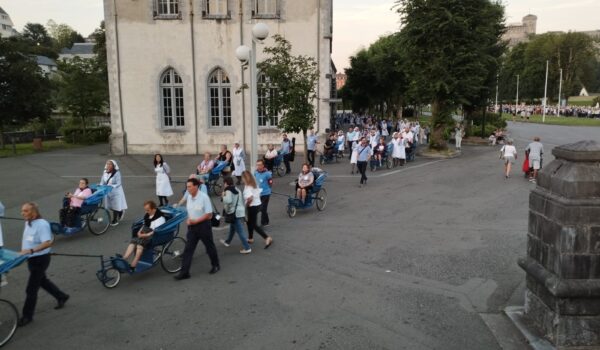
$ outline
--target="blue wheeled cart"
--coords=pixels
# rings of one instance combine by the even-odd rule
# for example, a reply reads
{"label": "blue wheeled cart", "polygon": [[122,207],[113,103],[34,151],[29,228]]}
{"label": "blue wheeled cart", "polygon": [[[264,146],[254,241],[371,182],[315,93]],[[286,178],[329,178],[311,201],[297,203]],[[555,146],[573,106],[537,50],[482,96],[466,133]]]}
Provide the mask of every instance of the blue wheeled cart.
{"label": "blue wheeled cart", "polygon": [[[106,258],[101,255],[101,268],[97,273],[97,277],[106,288],[113,288],[117,286],[121,278],[121,274],[127,273],[131,275],[141,273],[157,265],[159,262],[164,270],[169,273],[175,273],[181,271],[182,257],[186,242],[183,238],[178,236],[179,232],[179,225],[188,217],[185,208],[175,208],[168,206],[159,208],[167,220],[164,224],[155,229],[151,239],[151,243],[143,252],[140,260],[134,270],[131,270],[129,263],[119,255]],[[137,234],[143,225],[143,219],[136,221],[132,226],[132,234]]]}
{"label": "blue wheeled cart", "polygon": [[308,194],[304,203],[298,198],[289,196],[287,210],[289,217],[293,217],[296,215],[297,209],[306,209],[311,207],[316,204],[317,210],[321,211],[324,210],[327,202],[327,193],[323,185],[329,173],[317,168],[313,168],[312,172],[315,179],[311,190]]}
{"label": "blue wheeled cart", "polygon": [[216,165],[210,172],[208,178],[206,182],[208,192],[213,194],[217,196],[221,196],[223,189],[223,179],[221,175],[225,167],[229,166],[229,162],[225,161],[217,161]]}
{"label": "blue wheeled cart", "polygon": [[87,227],[90,232],[95,235],[100,235],[106,232],[110,226],[111,221],[110,217],[110,213],[103,205],[104,198],[112,191],[112,187],[104,185],[91,185],[89,186],[93,193],[91,196],[85,199],[81,208],[80,211],[78,223],[75,227],[68,227],[56,222],[51,222],[51,230],[56,235],[61,235],[70,236],[81,232]]}
{"label": "blue wheeled cart", "polygon": [[[8,343],[16,331],[19,317],[19,313],[15,305],[8,300],[0,299],[0,347],[1,347]],[[24,262],[30,255],[21,255],[17,252],[2,248],[0,248],[0,275],[4,274]]]}

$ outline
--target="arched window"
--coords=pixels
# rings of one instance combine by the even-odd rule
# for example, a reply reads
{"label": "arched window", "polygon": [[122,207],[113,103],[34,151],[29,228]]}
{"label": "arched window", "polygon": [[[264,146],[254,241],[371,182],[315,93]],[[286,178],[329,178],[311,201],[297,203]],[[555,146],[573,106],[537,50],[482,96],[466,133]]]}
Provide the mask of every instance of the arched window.
{"label": "arched window", "polygon": [[269,115],[269,113],[273,108],[269,108],[269,104],[272,100],[278,90],[272,85],[264,73],[259,73],[257,78],[258,116],[258,126],[263,127],[277,127],[279,122],[279,117],[277,114],[273,115]]}
{"label": "arched window", "polygon": [[177,128],[185,126],[184,115],[183,83],[181,78],[175,70],[171,68],[166,70],[162,75],[160,79],[161,107],[162,126],[165,128]]}
{"label": "arched window", "polygon": [[231,110],[231,84],[228,75],[224,70],[218,68],[213,70],[208,79],[208,103],[210,122],[210,127],[228,127],[232,125]]}

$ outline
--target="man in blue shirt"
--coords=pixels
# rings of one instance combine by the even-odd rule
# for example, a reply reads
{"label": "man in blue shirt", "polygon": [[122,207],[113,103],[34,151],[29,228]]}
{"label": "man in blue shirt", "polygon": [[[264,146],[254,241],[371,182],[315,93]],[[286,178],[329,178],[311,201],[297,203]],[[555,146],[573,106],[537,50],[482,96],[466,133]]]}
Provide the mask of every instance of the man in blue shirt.
{"label": "man in blue shirt", "polygon": [[366,185],[367,181],[366,171],[368,162],[369,162],[372,154],[372,149],[364,136],[360,140],[360,144],[358,145],[356,150],[357,152],[357,165],[358,169],[361,174],[361,178],[360,182],[361,188],[363,184]]}
{"label": "man in blue shirt", "polygon": [[291,141],[288,139],[287,134],[282,134],[283,138],[280,151],[283,156],[284,163],[286,167],[286,174],[287,174],[291,173],[290,158],[291,153],[292,145]]}
{"label": "man in blue shirt", "polygon": [[261,226],[269,226],[268,205],[269,201],[272,191],[271,189],[273,181],[272,178],[272,172],[266,169],[265,164],[263,160],[258,160],[256,164],[256,170],[254,174],[258,186],[261,190],[260,194],[261,206]]}
{"label": "man in blue shirt", "polygon": [[214,274],[220,270],[219,260],[213,237],[211,222],[213,211],[209,196],[199,190],[200,183],[195,177],[187,180],[186,186],[188,194],[184,198],[186,202],[186,206],[188,218],[187,221],[188,229],[186,237],[187,239],[182,258],[182,267],[180,273],[174,277],[177,281],[190,278],[190,270],[194,253],[199,241],[203,243],[210,260],[212,267],[209,273]]}
{"label": "man in blue shirt", "polygon": [[22,316],[18,324],[21,327],[26,325],[33,321],[33,317],[37,301],[37,297],[40,287],[56,298],[58,303],[55,309],[62,309],[69,298],[69,295],[63,292],[47,278],[46,271],[50,263],[50,253],[53,240],[49,222],[43,219],[40,214],[38,206],[32,202],[26,202],[21,209],[21,215],[26,220],[22,241],[22,249],[20,254],[29,256],[27,261],[30,274],[26,290],[26,298],[22,312]]}
{"label": "man in blue shirt", "polygon": [[316,144],[318,144],[318,137],[314,134],[314,130],[315,129],[311,128],[307,137],[307,157],[308,163],[312,166],[310,167],[314,167],[315,158],[314,156],[315,154]]}

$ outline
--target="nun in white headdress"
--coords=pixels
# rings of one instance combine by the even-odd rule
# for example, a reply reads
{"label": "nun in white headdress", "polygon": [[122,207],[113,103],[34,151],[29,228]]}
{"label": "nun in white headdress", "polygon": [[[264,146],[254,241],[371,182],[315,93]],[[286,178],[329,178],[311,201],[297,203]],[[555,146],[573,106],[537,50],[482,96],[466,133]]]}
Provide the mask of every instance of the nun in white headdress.
{"label": "nun in white headdress", "polygon": [[242,172],[246,170],[245,165],[245,155],[244,151],[240,145],[240,141],[236,141],[232,151],[234,166],[233,176],[236,176],[238,186],[241,182]]}
{"label": "nun in white headdress", "polygon": [[125,195],[122,187],[121,176],[117,162],[113,160],[107,160],[101,179],[100,185],[108,185],[114,188],[112,190],[105,198],[105,207],[113,212],[113,218],[111,224],[112,226],[116,226],[123,217],[123,211],[127,209],[127,205]]}

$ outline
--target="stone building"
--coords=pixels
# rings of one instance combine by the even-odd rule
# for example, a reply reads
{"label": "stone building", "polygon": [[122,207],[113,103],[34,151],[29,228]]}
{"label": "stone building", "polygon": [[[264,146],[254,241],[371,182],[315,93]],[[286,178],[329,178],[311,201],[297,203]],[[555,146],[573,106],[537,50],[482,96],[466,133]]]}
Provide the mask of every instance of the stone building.
{"label": "stone building", "polygon": [[9,15],[5,10],[0,7],[0,36],[6,38],[6,37],[10,37],[17,34],[17,32],[14,28],[14,25]]}
{"label": "stone building", "polygon": [[513,47],[522,42],[528,42],[530,35],[534,35],[536,32],[537,16],[530,14],[522,18],[522,23],[515,23],[506,25],[506,31],[501,38],[508,43],[508,47]]}
{"label": "stone building", "polygon": [[[335,69],[331,60],[332,38],[332,0],[104,0],[109,78],[111,121],[111,151],[116,154],[147,154],[157,152],[169,154],[198,154],[205,151],[216,152],[220,144],[230,145],[239,140],[246,150],[250,149],[251,110],[249,89],[239,89],[250,81],[248,70],[243,68],[234,53],[240,44],[251,46],[253,26],[259,22],[268,24],[271,36],[257,46],[257,62],[264,58],[262,49],[273,44],[272,35],[281,34],[292,43],[293,54],[309,55],[317,60],[319,69],[316,130],[322,132],[328,127],[333,107],[329,101],[335,91]],[[259,108],[258,123],[258,148],[265,150],[267,143],[280,143],[281,131],[277,128],[278,116],[268,116]],[[258,72],[259,107],[265,102],[271,87]]]}

